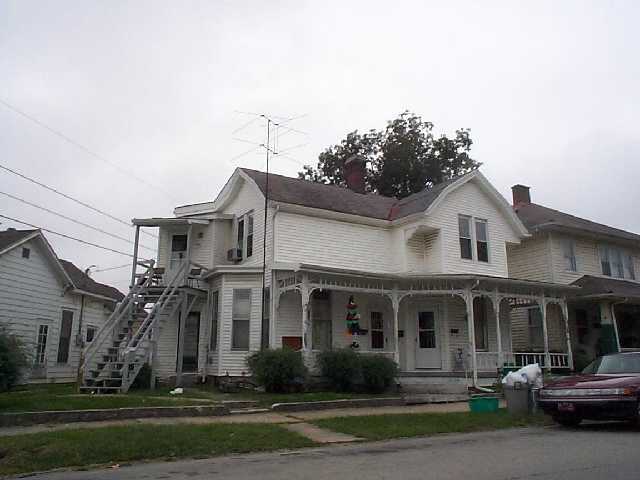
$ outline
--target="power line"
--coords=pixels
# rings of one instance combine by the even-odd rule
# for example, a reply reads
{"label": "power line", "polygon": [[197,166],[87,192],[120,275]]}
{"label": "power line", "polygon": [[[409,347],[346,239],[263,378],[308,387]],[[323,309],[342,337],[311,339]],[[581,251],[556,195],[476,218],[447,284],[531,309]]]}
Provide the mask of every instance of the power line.
{"label": "power line", "polygon": [[84,145],[74,140],[65,134],[51,127],[38,119],[0,98],[0,103],[10,110],[20,115],[65,141],[95,158],[109,165],[128,177],[135,179],[149,187],[162,192],[172,200],[176,202],[178,201],[165,189],[154,185],[143,178],[138,176],[130,171],[109,160],[103,156],[94,152]]}
{"label": "power line", "polygon": [[72,240],[76,241],[83,244],[91,246],[108,251],[122,255],[133,258],[133,255],[120,251],[98,244],[94,243],[61,233],[48,229],[20,220],[4,215],[0,214],[0,218],[3,218],[25,225],[56,235]]}
{"label": "power line", "polygon": [[[0,194],[4,195],[15,200],[39,209],[85,227],[112,237],[129,243],[133,245],[134,243],[128,238],[120,236],[86,223],[60,213],[49,209],[8,193],[0,191]],[[142,244],[141,247],[155,252],[155,249]]]}
{"label": "power line", "polygon": [[[0,169],[7,171],[37,185],[65,198],[81,205],[84,207],[109,218],[117,222],[125,225],[131,228],[131,224],[106,212],[68,195],[56,189],[27,176],[1,164],[0,165]],[[157,239],[159,236],[146,232],[142,231],[142,233]]]}
{"label": "power line", "polygon": [[125,264],[123,265],[108,267],[94,270],[94,273],[98,273],[108,271],[125,268],[127,267],[131,268],[131,264]]}

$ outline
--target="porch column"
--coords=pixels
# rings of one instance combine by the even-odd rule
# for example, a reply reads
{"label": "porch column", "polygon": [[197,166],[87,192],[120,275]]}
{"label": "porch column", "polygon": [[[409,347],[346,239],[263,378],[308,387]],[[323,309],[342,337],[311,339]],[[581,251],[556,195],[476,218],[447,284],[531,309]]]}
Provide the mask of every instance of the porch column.
{"label": "porch column", "polygon": [[615,312],[615,307],[616,303],[614,302],[612,303],[611,304],[611,315],[612,321],[614,328],[615,338],[617,347],[617,351],[620,352],[621,351],[621,347],[619,337],[618,327],[617,322],[617,318]]}
{"label": "porch column", "polygon": [[551,369],[551,359],[549,349],[548,333],[547,322],[547,301],[544,296],[539,300],[539,305],[541,310],[541,314],[543,331],[544,350],[545,356],[545,364],[546,368]]}
{"label": "porch column", "polygon": [[573,371],[574,367],[573,361],[571,341],[570,335],[569,324],[569,319],[568,306],[566,300],[563,300],[561,304],[562,314],[564,318],[565,332],[567,349],[568,359],[568,365],[570,370]]}
{"label": "porch column", "polygon": [[493,298],[493,302],[494,310],[496,325],[497,334],[496,341],[497,339],[498,362],[498,368],[502,368],[503,364],[504,364],[502,348],[501,328],[500,323],[501,299],[496,292]]}
{"label": "porch column", "polygon": [[469,339],[472,373],[473,387],[477,386],[478,381],[477,362],[475,335],[474,308],[473,309],[474,297],[469,288],[464,293],[464,299],[466,306]]}
{"label": "porch column", "polygon": [[311,334],[309,322],[309,306],[310,294],[309,283],[307,274],[303,274],[303,276],[300,288],[302,311],[302,344],[303,356],[306,360],[311,350]]}
{"label": "porch column", "polygon": [[394,287],[391,296],[392,305],[393,313],[393,328],[394,350],[394,360],[398,366],[400,362],[399,353],[399,309],[400,299],[397,288]]}
{"label": "porch column", "polygon": [[133,258],[131,278],[130,288],[133,288],[136,282],[136,275],[138,259],[139,242],[140,230],[140,226],[136,225],[134,244]]}
{"label": "porch column", "polygon": [[605,351],[602,353],[610,353],[614,351],[619,351],[619,340],[617,337],[617,331],[613,308],[612,302],[602,301],[599,304],[601,327],[600,335]]}

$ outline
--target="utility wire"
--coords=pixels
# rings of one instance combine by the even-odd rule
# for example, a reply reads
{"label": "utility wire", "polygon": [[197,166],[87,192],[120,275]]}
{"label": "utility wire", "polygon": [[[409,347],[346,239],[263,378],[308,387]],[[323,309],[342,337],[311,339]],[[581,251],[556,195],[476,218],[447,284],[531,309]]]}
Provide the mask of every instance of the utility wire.
{"label": "utility wire", "polygon": [[[0,169],[2,169],[50,191],[65,198],[81,205],[93,211],[109,218],[117,222],[125,225],[131,228],[131,224],[106,212],[68,195],[56,189],[16,171],[1,164],[0,165]],[[141,233],[157,239],[159,236],[143,231]]]}
{"label": "utility wire", "polygon": [[119,269],[126,268],[126,267],[131,268],[131,264],[125,264],[123,265],[108,267],[94,270],[94,273],[98,273],[108,271]]}
{"label": "utility wire", "polygon": [[[130,239],[112,233],[102,229],[78,220],[36,204],[24,199],[2,191],[0,191],[0,194],[4,195],[15,200],[39,209],[85,227],[131,244],[136,245]],[[155,253],[155,249],[142,244],[139,246]]]}
{"label": "utility wire", "polygon": [[94,243],[61,233],[48,229],[20,220],[4,215],[0,214],[0,218],[4,218],[8,220],[35,228],[56,235],[72,240],[76,241],[83,244],[91,246],[108,251],[122,255],[133,258],[133,255],[98,244]]}
{"label": "utility wire", "polygon": [[40,120],[30,115],[11,104],[0,98],[0,103],[13,112],[27,119],[56,136],[60,138],[91,156],[109,165],[113,168],[117,170],[122,174],[135,179],[149,187],[162,192],[175,202],[177,201],[168,191],[149,182],[145,179],[109,160],[103,156],[94,152],[84,145],[78,142],[61,132],[51,127]]}

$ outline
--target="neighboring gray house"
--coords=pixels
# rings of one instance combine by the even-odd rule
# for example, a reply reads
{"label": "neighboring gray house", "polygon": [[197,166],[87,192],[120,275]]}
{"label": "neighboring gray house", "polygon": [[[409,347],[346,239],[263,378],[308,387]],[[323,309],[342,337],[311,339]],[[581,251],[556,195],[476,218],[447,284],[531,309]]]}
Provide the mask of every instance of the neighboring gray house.
{"label": "neighboring gray house", "polygon": [[[569,300],[569,322],[573,349],[577,367],[602,353],[640,349],[640,235],[594,222],[536,204],[531,202],[529,186],[515,185],[513,189],[514,210],[533,236],[518,245],[510,245],[508,250],[509,270],[510,277],[572,285],[581,287],[578,293]],[[515,350],[524,349],[542,351],[544,347],[541,319],[537,311],[533,309],[528,311],[521,311],[513,320],[513,344]]]}
{"label": "neighboring gray house", "polygon": [[30,349],[32,368],[25,376],[25,380],[32,382],[71,382],[77,379],[81,352],[83,347],[90,342],[112,312],[116,304],[125,297],[115,288],[96,282],[70,262],[58,258],[40,230],[21,230],[10,229],[0,232],[0,323],[7,327],[10,332],[18,335]]}

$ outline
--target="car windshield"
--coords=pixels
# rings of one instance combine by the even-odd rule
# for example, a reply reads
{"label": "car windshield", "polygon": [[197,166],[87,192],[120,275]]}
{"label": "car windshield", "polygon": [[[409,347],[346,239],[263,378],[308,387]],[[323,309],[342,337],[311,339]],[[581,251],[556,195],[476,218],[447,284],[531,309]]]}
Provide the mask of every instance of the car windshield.
{"label": "car windshield", "polygon": [[597,358],[583,370],[583,374],[617,374],[640,373],[640,354],[616,354],[612,355],[608,355]]}

